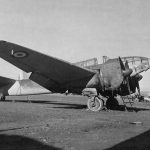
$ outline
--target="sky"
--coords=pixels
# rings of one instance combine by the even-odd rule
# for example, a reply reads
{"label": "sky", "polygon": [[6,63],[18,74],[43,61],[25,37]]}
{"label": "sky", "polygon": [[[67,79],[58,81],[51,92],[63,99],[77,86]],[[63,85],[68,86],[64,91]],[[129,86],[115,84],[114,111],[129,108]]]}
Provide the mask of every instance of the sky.
{"label": "sky", "polygon": [[[119,56],[141,56],[150,57],[150,0],[77,0],[0,0],[0,40],[4,40],[18,44],[35,50],[73,63],[95,57],[97,57],[100,64],[102,61],[102,56],[107,56],[111,58],[115,58]],[[1,59],[0,60],[0,75],[17,79],[19,70],[13,66]],[[140,83],[142,90],[150,90],[150,70],[143,74],[144,77]]]}

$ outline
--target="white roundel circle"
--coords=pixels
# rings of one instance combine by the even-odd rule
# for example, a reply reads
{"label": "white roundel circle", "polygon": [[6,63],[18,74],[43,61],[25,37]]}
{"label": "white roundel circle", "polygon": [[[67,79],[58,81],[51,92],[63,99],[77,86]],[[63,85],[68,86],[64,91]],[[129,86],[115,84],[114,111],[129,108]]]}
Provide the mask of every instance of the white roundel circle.
{"label": "white roundel circle", "polygon": [[17,51],[19,52],[14,52],[13,56],[17,58],[23,58],[27,56],[27,53],[22,51]]}

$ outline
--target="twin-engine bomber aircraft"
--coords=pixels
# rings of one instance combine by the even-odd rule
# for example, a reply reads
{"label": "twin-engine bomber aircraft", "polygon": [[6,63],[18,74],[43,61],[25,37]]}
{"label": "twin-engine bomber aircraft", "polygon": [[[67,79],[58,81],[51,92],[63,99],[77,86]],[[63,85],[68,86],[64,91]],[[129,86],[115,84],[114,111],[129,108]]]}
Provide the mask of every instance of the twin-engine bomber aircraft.
{"label": "twin-engine bomber aircraft", "polygon": [[[55,92],[63,93],[67,91],[70,93],[82,93],[83,89],[87,89],[92,91],[95,90],[94,94],[91,94],[87,104],[89,109],[93,111],[98,111],[102,109],[104,105],[104,99],[106,99],[106,104],[108,100],[112,103],[110,104],[115,104],[114,97],[118,95],[123,96],[129,95],[136,92],[137,88],[140,95],[139,82],[142,78],[141,72],[149,70],[149,59],[145,57],[140,57],[136,56],[111,59],[106,60],[103,64],[99,65],[89,66],[83,67],[75,65],[77,64],[72,64],[62,60],[43,54],[22,46],[8,42],[4,41],[0,41],[0,57],[7,61],[16,66],[27,73],[31,73],[29,79],[40,85],[48,90]],[[10,87],[10,85],[13,85],[15,81],[4,78],[3,83],[0,77],[0,84],[1,100],[8,94],[8,90]]]}

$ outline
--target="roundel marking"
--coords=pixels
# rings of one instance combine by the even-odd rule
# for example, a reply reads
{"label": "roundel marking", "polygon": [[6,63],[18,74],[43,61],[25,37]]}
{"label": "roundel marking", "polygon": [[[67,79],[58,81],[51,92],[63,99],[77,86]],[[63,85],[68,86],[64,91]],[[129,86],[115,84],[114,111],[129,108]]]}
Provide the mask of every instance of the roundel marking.
{"label": "roundel marking", "polygon": [[13,55],[14,57],[19,58],[23,58],[27,56],[27,53],[23,51],[17,51],[19,52],[14,52]]}

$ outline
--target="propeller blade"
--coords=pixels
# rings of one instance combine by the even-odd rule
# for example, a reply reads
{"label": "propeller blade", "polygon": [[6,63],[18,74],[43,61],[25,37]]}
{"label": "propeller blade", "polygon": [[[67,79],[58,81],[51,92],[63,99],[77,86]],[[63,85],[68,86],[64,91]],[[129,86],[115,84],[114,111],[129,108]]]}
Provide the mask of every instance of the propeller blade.
{"label": "propeller blade", "polygon": [[126,78],[128,90],[129,94],[131,94],[131,91],[129,82],[129,78],[128,77]]}
{"label": "propeller blade", "polygon": [[120,65],[122,70],[125,70],[125,67],[120,57],[119,58]]}
{"label": "propeller blade", "polygon": [[133,72],[132,69],[127,69],[123,71],[122,72],[124,77],[129,77],[132,73]]}
{"label": "propeller blade", "polygon": [[120,57],[119,56],[120,66],[121,64],[122,73],[124,77],[124,82],[125,80],[128,90],[129,94],[131,94],[131,91],[129,81],[129,76],[131,75],[132,71],[133,70],[129,68],[128,61],[125,62],[125,66],[123,63]]}
{"label": "propeller blade", "polygon": [[125,69],[129,69],[128,61],[126,59],[125,65]]}
{"label": "propeller blade", "polygon": [[125,70],[123,72],[123,76],[126,77],[130,76],[132,74],[133,70],[129,68],[128,61],[126,59],[125,66]]}

